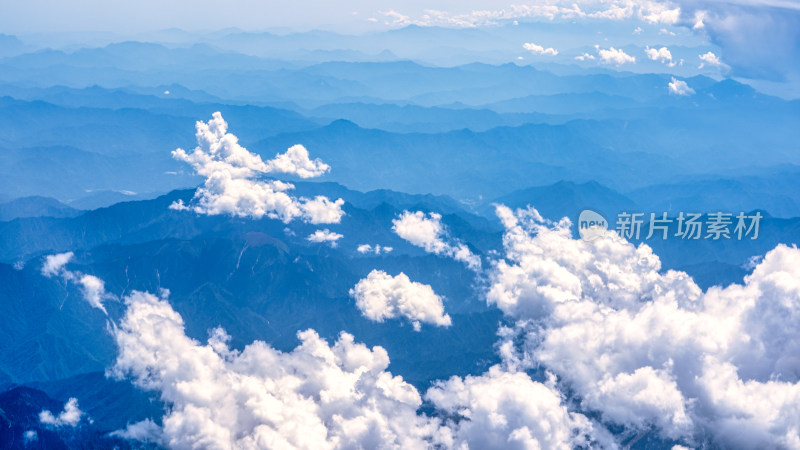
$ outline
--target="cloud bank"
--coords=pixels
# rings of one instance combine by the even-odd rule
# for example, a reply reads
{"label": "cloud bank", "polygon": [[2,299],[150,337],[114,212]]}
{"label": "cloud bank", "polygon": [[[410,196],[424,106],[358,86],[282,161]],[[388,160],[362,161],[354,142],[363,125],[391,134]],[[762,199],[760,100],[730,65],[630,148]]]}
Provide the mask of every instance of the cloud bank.
{"label": "cloud bank", "polygon": [[133,292],[124,300],[128,308],[118,327],[112,331],[120,352],[110,374],[119,378],[130,377],[137,386],[158,393],[169,407],[160,426],[148,419],[114,433],[115,436],[148,441],[172,448],[289,448],[312,449],[354,448],[471,448],[494,449],[523,448],[571,448],[579,444],[609,442],[607,435],[594,428],[596,424],[581,414],[570,412],[551,380],[549,384],[538,383],[522,372],[509,372],[496,366],[480,376],[456,377],[435,384],[424,397],[447,419],[441,419],[418,412],[423,398],[414,387],[386,370],[390,362],[385,349],[356,343],[353,336],[343,332],[331,346],[311,329],[297,333],[300,343],[292,352],[283,353],[258,340],[239,351],[228,348],[229,337],[222,328],[213,330],[206,345],[186,336],[182,319],[164,299],[145,292]]}
{"label": "cloud bank", "polygon": [[664,438],[679,440],[689,447],[711,442],[715,446],[745,448],[792,448],[800,445],[797,425],[800,421],[800,365],[798,337],[800,329],[800,250],[780,245],[767,254],[741,286],[713,287],[704,293],[684,272],[660,272],[660,261],[645,244],[635,247],[621,239],[600,239],[591,243],[572,239],[567,218],[556,224],[545,223],[534,209],[513,211],[501,206],[497,209],[506,229],[504,239],[506,258],[494,264],[487,300],[515,320],[523,344],[507,346],[506,358],[521,366],[543,367],[557,375],[561,389],[574,393],[583,411],[599,414],[603,421],[641,432],[652,429]]}
{"label": "cloud bank", "polygon": [[183,320],[165,300],[144,292],[134,292],[125,300],[128,309],[114,334],[120,352],[111,373],[119,377],[130,377],[143,389],[160,392],[161,398],[171,407],[163,418],[160,442],[172,448],[304,448],[308,449],[397,447],[404,448],[427,448],[431,443],[447,445],[449,435],[434,419],[415,413],[423,400],[414,387],[385,371],[390,360],[382,347],[369,348],[355,342],[353,336],[343,332],[332,346],[311,330],[299,332],[300,345],[289,353],[280,352],[257,340],[240,351],[230,350],[227,344],[228,337],[221,328],[214,331],[206,345],[185,336]]}

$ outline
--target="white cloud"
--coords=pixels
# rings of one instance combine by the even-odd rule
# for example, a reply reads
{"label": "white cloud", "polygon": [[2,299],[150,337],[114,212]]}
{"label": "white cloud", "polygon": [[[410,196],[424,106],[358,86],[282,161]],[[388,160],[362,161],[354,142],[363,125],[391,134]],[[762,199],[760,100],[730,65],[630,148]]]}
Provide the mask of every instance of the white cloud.
{"label": "white cloud", "polygon": [[545,49],[543,46],[532,43],[526,43],[522,45],[524,49],[534,54],[555,56],[559,53],[557,50],[551,47]]}
{"label": "white cloud", "polygon": [[214,329],[206,345],[185,336],[183,321],[165,299],[141,292],[133,292],[124,300],[128,308],[118,327],[112,330],[120,352],[110,374],[119,377],[131,377],[140,388],[158,392],[168,407],[159,428],[152,419],[133,424],[113,435],[152,442],[171,448],[297,448],[316,449],[349,448],[478,448],[486,449],[531,448],[567,449],[585,443],[614,446],[608,433],[581,414],[569,411],[551,378],[547,385],[532,380],[524,373],[510,373],[496,366],[480,376],[456,377],[435,384],[425,397],[447,418],[461,416],[469,420],[442,420],[417,412],[423,399],[414,387],[386,371],[390,359],[382,347],[369,348],[354,341],[353,336],[343,332],[332,346],[311,330],[298,333],[300,344],[291,352],[283,353],[258,340],[238,351],[228,348],[229,337],[222,329]]}
{"label": "white cloud", "polygon": [[23,433],[23,438],[26,445],[29,443],[33,442],[38,441],[38,433],[34,430],[28,430]]}
{"label": "white cloud", "polygon": [[707,11],[702,10],[698,10],[694,12],[694,18],[692,26],[692,30],[701,30],[705,28],[704,20],[707,13]]}
{"label": "white cloud", "polygon": [[104,282],[100,279],[92,275],[87,275],[85,274],[79,277],[79,282],[82,287],[82,292],[85,300],[89,302],[91,306],[101,310],[107,314],[106,310],[101,301],[111,298],[105,291]]}
{"label": "white cloud", "polygon": [[574,59],[577,60],[581,61],[588,60],[595,60],[595,56],[588,53],[582,53],[584,54],[575,57]]}
{"label": "white cloud", "polygon": [[673,65],[672,59],[672,55],[667,47],[661,47],[660,49],[650,48],[649,46],[645,48],[645,52],[650,60],[656,61],[660,61],[663,63],[668,63]]}
{"label": "white cloud", "polygon": [[487,299],[517,321],[515,330],[523,339],[507,338],[500,355],[513,366],[542,367],[556,375],[563,390],[574,393],[582,411],[598,413],[602,420],[639,431],[651,429],[686,446],[703,446],[695,439],[706,435],[716,446],[744,448],[791,448],[800,444],[797,425],[800,421],[800,342],[800,250],[780,245],[768,253],[741,286],[713,287],[703,293],[686,273],[660,270],[660,261],[645,244],[638,247],[619,239],[600,239],[593,242],[571,239],[569,219],[549,224],[533,210],[512,211],[502,206],[497,211],[506,229],[504,236],[505,259],[496,262],[490,276],[491,285]]}
{"label": "white cloud", "polygon": [[704,54],[698,55],[698,58],[702,61],[698,67],[700,70],[707,64],[711,66],[721,66],[722,64],[720,60],[713,52],[710,51]]}
{"label": "white cloud", "polygon": [[605,64],[614,64],[618,66],[628,63],[635,63],[636,58],[627,54],[622,50],[611,47],[608,49],[598,49],[598,53],[600,57],[601,62]]}
{"label": "white cloud", "polygon": [[338,223],[344,214],[342,199],[332,201],[322,195],[312,199],[291,197],[287,192],[295,188],[292,184],[274,180],[260,180],[256,178],[261,174],[280,173],[290,174],[305,178],[318,176],[329,170],[329,166],[318,159],[310,160],[307,150],[299,144],[289,148],[286,153],[277,155],[274,159],[264,162],[259,155],[250,152],[239,144],[236,136],[227,132],[227,124],[218,111],[209,122],[196,122],[198,146],[190,153],[180,148],[171,153],[175,159],[189,163],[197,174],[205,177],[204,185],[196,191],[192,204],[188,206],[179,201],[170,206],[177,210],[191,210],[199,214],[229,214],[234,216],[260,218],[267,217],[288,222],[297,219],[316,224],[323,223]]}
{"label": "white cloud", "polygon": [[39,421],[44,424],[57,427],[66,426],[74,427],[78,425],[84,413],[79,408],[77,398],[70,398],[65,405],[63,411],[56,416],[48,410],[41,411],[39,415]]}
{"label": "white cloud", "polygon": [[641,34],[644,30],[640,27],[638,26],[634,29],[633,34]]}
{"label": "white cloud", "polygon": [[155,443],[161,445],[165,445],[161,427],[149,418],[142,421],[130,424],[127,425],[125,429],[112,432],[110,435],[124,439],[133,440],[144,442]]}
{"label": "white cloud", "polygon": [[373,321],[382,322],[386,319],[405,317],[410,321],[417,332],[421,329],[421,322],[440,326],[451,326],[451,320],[450,316],[445,314],[442,300],[429,285],[411,281],[408,276],[403,273],[393,277],[385,272],[377,270],[373,270],[350,290],[350,294],[356,301],[356,305],[363,315]]}
{"label": "white cloud", "polygon": [[72,251],[63,253],[46,256],[41,272],[46,277],[51,278],[55,276],[59,276],[66,282],[76,283],[80,285],[84,299],[93,307],[99,309],[107,315],[107,311],[103,305],[103,301],[116,298],[105,291],[104,282],[97,277],[79,272],[67,270],[65,266],[70,262],[74,255]]}
{"label": "white cloud", "polygon": [[303,178],[319,177],[330,170],[330,166],[322,162],[320,159],[310,160],[308,151],[303,145],[294,145],[288,149],[285,153],[276,155],[274,159],[267,161],[262,171],[266,173],[280,173],[293,174]]}
{"label": "white cloud", "polygon": [[668,84],[669,93],[672,95],[685,96],[693,95],[695,92],[685,81],[676,79],[675,77],[672,77],[670,82]]}
{"label": "white cloud", "polygon": [[640,18],[650,23],[657,24],[661,24],[674,25],[678,23],[680,19],[681,11],[680,7],[675,7],[667,2],[649,2],[644,2],[640,10]]}
{"label": "white cloud", "polygon": [[353,336],[343,332],[332,346],[310,329],[297,334],[301,344],[289,353],[281,352],[260,341],[255,341],[240,351],[230,349],[227,344],[229,338],[222,329],[215,329],[206,345],[185,336],[183,319],[164,300],[147,293],[135,292],[126,298],[127,310],[114,334],[120,352],[111,372],[118,377],[130,376],[143,389],[160,392],[161,398],[169,407],[162,421],[162,443],[171,448],[426,448],[433,445],[450,446],[450,432],[435,419],[416,414],[422,399],[414,387],[386,371],[390,360],[382,347],[369,348],[354,341]]}
{"label": "white cloud", "polygon": [[466,264],[471,270],[478,270],[482,267],[480,257],[472,253],[466,245],[457,242],[449,243],[444,240],[449,237],[441,221],[441,215],[433,212],[427,215],[420,211],[413,212],[404,211],[399,217],[393,220],[393,231],[399,236],[414,245],[424,248],[427,252],[439,255],[451,257]]}
{"label": "white cloud", "polygon": [[613,0],[615,1],[596,1],[584,2],[562,1],[534,4],[514,4],[501,9],[474,9],[468,12],[458,13],[427,9],[415,17],[392,10],[382,13],[387,19],[385,24],[395,26],[415,25],[420,26],[439,26],[467,28],[496,25],[504,21],[513,23],[514,19],[529,18],[541,18],[549,20],[582,18],[586,19],[619,21],[629,19],[635,16],[640,20],[655,24],[677,24],[681,8],[656,1]]}
{"label": "white cloud", "polygon": [[374,253],[375,255],[379,255],[383,253],[389,253],[393,251],[393,247],[383,246],[377,244],[373,246],[369,244],[362,244],[357,247],[357,251],[362,254],[370,253]]}
{"label": "white cloud", "polygon": [[317,230],[312,234],[307,237],[308,241],[316,243],[328,243],[332,247],[337,247],[337,240],[341,239],[344,235],[337,233],[333,232],[327,229],[322,230]]}
{"label": "white cloud", "polygon": [[449,380],[436,382],[425,396],[439,409],[447,412],[449,416],[458,416],[464,418],[457,422],[448,424],[454,429],[455,448],[504,449],[512,448],[527,449],[566,449],[584,447],[592,441],[588,438],[594,434],[592,424],[584,415],[570,412],[564,405],[560,393],[553,387],[534,381],[524,373],[509,373],[496,366],[481,376],[454,377]]}
{"label": "white cloud", "polygon": [[74,254],[72,251],[58,254],[47,255],[41,271],[44,276],[51,277],[60,275],[68,262],[73,258]]}

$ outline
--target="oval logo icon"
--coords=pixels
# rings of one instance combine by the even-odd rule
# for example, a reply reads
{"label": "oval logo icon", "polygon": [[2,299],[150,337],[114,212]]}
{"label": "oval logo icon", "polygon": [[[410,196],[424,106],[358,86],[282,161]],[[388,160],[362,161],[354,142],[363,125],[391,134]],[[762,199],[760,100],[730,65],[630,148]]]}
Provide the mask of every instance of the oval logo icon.
{"label": "oval logo icon", "polygon": [[608,228],[608,223],[604,217],[596,212],[588,209],[581,212],[578,219],[578,226],[580,238],[586,241],[592,241],[605,236]]}

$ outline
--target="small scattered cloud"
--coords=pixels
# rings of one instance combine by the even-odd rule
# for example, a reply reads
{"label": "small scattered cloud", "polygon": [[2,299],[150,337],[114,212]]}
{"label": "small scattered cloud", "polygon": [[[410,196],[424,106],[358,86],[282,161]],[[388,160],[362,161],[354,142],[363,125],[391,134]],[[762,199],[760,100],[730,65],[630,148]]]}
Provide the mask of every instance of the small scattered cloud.
{"label": "small scattered cloud", "polygon": [[357,251],[362,254],[369,254],[367,253],[378,255],[393,252],[393,247],[386,246],[365,244],[362,244],[357,247]]}
{"label": "small scattered cloud", "polygon": [[667,47],[662,47],[658,49],[647,47],[645,51],[649,59],[654,60],[661,60],[662,62],[671,61],[672,57],[671,53]]}
{"label": "small scattered cloud", "polygon": [[73,252],[58,253],[60,254],[47,255],[41,270],[42,274],[47,277],[52,277],[60,274],[64,271],[64,267],[70,262],[74,255]]}
{"label": "small scattered cloud", "polygon": [[634,29],[633,34],[641,34],[644,30],[640,27],[638,26]]}
{"label": "small scattered cloud", "polygon": [[523,43],[523,48],[533,54],[539,55],[543,55],[556,56],[559,51],[551,47],[545,48],[543,46],[533,43]]}
{"label": "small scattered cloud", "polygon": [[337,241],[343,237],[343,235],[338,233],[333,232],[327,229],[317,230],[312,234],[307,237],[308,241],[316,243],[328,243],[331,247],[335,248],[337,245]]}
{"label": "small scattered cloud", "polygon": [[677,79],[674,77],[672,77],[668,85],[669,93],[672,95],[682,96],[686,96],[693,95],[695,92],[685,81]]}
{"label": "small scattered cloud", "polygon": [[396,276],[392,276],[383,271],[372,270],[367,277],[361,280],[350,290],[350,294],[356,301],[356,305],[363,315],[373,321],[382,322],[387,319],[403,317],[409,320],[417,332],[421,329],[421,322],[439,326],[451,326],[451,320],[449,315],[445,314],[442,300],[429,285],[411,281],[403,272]]}
{"label": "small scattered cloud", "polygon": [[676,65],[672,58],[672,54],[667,47],[662,47],[659,49],[651,48],[648,46],[645,50],[646,56],[651,60],[655,61],[659,61],[668,65],[672,67]]}
{"label": "small scattered cloud", "polygon": [[23,433],[23,438],[26,445],[33,442],[38,441],[38,435],[37,431],[33,430],[28,430]]}
{"label": "small scattered cloud", "polygon": [[393,220],[393,230],[397,235],[416,246],[421,247],[430,253],[443,256],[451,257],[458,261],[465,263],[471,270],[480,270],[481,266],[480,257],[472,253],[466,245],[456,241],[451,242],[444,226],[441,222],[441,215],[432,212],[427,215],[420,211],[413,212],[403,211],[400,216]]}
{"label": "small scattered cloud", "polygon": [[162,428],[152,420],[148,418],[141,421],[129,424],[124,429],[111,432],[110,435],[116,437],[129,440],[134,440],[146,443],[153,443],[166,446],[163,437]]}
{"label": "small scattered cloud", "polygon": [[574,57],[575,60],[581,61],[590,60],[594,60],[596,59],[595,56],[588,53],[582,53],[584,54]]}
{"label": "small scattered cloud", "polygon": [[62,278],[65,282],[71,282],[80,285],[83,297],[91,306],[100,310],[107,315],[107,312],[103,304],[105,300],[115,299],[114,296],[106,292],[103,281],[92,275],[84,274],[80,272],[67,270],[66,266],[72,259],[75,253],[71,252],[62,253],[46,256],[41,272],[45,277],[52,278],[58,276]]}
{"label": "small scattered cloud", "polygon": [[56,416],[48,410],[41,411],[39,415],[39,421],[43,424],[58,427],[66,426],[73,427],[78,425],[84,413],[79,409],[77,398],[70,398],[65,405],[63,411]]}
{"label": "small scattered cloud", "polygon": [[698,69],[704,68],[706,64],[712,66],[718,67],[723,65],[720,59],[713,52],[709,51],[704,54],[698,55],[698,58],[702,61],[698,67]]}
{"label": "small scattered cloud", "polygon": [[621,49],[617,49],[613,47],[608,48],[610,49],[598,49],[598,54],[600,58],[601,63],[606,64],[614,64],[618,66],[629,63],[632,64],[636,62],[636,58],[627,54]]}

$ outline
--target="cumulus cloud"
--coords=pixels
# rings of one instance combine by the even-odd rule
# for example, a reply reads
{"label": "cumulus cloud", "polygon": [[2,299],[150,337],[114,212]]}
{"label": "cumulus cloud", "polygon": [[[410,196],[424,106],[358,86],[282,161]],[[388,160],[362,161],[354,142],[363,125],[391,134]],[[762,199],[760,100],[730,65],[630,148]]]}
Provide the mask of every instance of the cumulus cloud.
{"label": "cumulus cloud", "polygon": [[643,20],[653,24],[660,24],[673,25],[678,23],[680,19],[681,11],[680,7],[673,5],[668,2],[659,2],[646,1],[640,2],[639,17]]}
{"label": "cumulus cloud", "polygon": [[66,266],[72,259],[74,255],[72,251],[63,253],[46,256],[40,273],[49,278],[57,276],[61,277],[66,282],[71,282],[80,285],[83,297],[92,307],[99,309],[107,315],[107,312],[103,304],[104,300],[114,299],[114,296],[105,291],[104,282],[97,277],[79,272],[67,270]]}
{"label": "cumulus cloud", "polygon": [[423,248],[428,252],[438,255],[451,257],[458,261],[465,263],[470,269],[478,270],[482,267],[480,257],[472,253],[466,245],[458,242],[448,242],[444,239],[449,239],[445,228],[441,221],[441,214],[431,212],[427,215],[420,211],[413,212],[404,211],[399,217],[393,220],[393,231],[399,236],[414,245]]}
{"label": "cumulus cloud", "polygon": [[627,54],[621,49],[617,49],[613,47],[608,48],[610,49],[598,49],[598,54],[600,58],[601,63],[606,64],[614,64],[618,66],[628,63],[635,63],[636,58]]}
{"label": "cumulus cloud", "polygon": [[377,255],[393,252],[393,247],[386,246],[365,244],[362,244],[357,247],[357,251],[362,254],[366,254],[371,253]]}
{"label": "cumulus cloud", "polygon": [[672,67],[674,64],[671,53],[667,47],[661,47],[660,49],[650,48],[649,46],[645,48],[645,52],[650,60],[657,61],[668,64]]}
{"label": "cumulus cloud", "polygon": [[545,48],[543,46],[533,43],[524,43],[523,46],[524,49],[534,54],[541,55],[546,55],[555,56],[559,53],[557,50],[551,47]]}
{"label": "cumulus cloud", "polygon": [[[385,370],[390,362],[386,351],[380,347],[369,348],[354,341],[353,336],[343,332],[332,346],[311,330],[298,333],[300,345],[287,354],[257,340],[240,351],[229,349],[227,333],[220,329],[215,330],[205,345],[186,336],[182,319],[165,300],[144,292],[135,292],[125,299],[127,310],[114,334],[120,352],[110,373],[118,377],[131,377],[140,388],[158,392],[169,408],[162,421],[161,442],[171,448],[296,448],[318,449],[341,448],[426,448],[435,445],[450,446],[450,432],[435,419],[416,414],[422,399],[414,387]],[[152,434],[152,424],[142,428]]]}
{"label": "cumulus cloud", "polygon": [[213,330],[206,345],[186,336],[182,317],[162,298],[143,292],[133,292],[125,300],[127,309],[118,327],[111,329],[120,351],[110,374],[117,377],[131,377],[134,383],[145,390],[158,392],[168,406],[160,427],[152,419],[129,425],[113,435],[152,442],[171,448],[301,448],[314,449],[351,448],[480,448],[485,449],[530,448],[565,449],[588,443],[599,447],[611,443],[609,435],[580,413],[570,412],[551,377],[547,384],[536,382],[522,372],[510,372],[497,365],[480,376],[456,377],[436,383],[425,396],[445,420],[418,412],[423,398],[413,386],[386,371],[390,359],[382,347],[368,348],[343,332],[332,346],[312,330],[297,333],[300,343],[292,352],[281,352],[258,340],[238,351],[228,347],[229,336],[221,329]]}
{"label": "cumulus cloud", "polygon": [[588,53],[582,53],[584,54],[574,57],[575,60],[583,61],[586,60],[595,60],[595,56]]}
{"label": "cumulus cloud", "polygon": [[480,376],[454,377],[446,381],[438,381],[425,395],[437,408],[462,420],[448,424],[453,428],[455,448],[505,449],[509,448],[530,449],[566,449],[584,447],[593,441],[594,432],[592,423],[583,415],[569,411],[563,403],[561,394],[553,387],[534,381],[525,373],[506,371],[494,365],[488,372]]}
{"label": "cumulus cloud", "polygon": [[320,159],[310,160],[308,151],[303,145],[294,145],[282,154],[276,154],[275,158],[266,162],[264,167],[260,171],[266,173],[278,173],[293,174],[303,178],[319,177],[330,170],[330,166],[322,162]]}
{"label": "cumulus cloud", "polygon": [[282,220],[287,223],[295,219],[316,224],[323,223],[338,223],[343,215],[343,199],[332,201],[322,195],[312,199],[291,197],[287,192],[295,188],[292,184],[275,180],[259,180],[260,175],[276,173],[290,174],[303,178],[319,176],[328,171],[330,167],[318,159],[310,160],[308,151],[302,145],[296,145],[271,160],[263,161],[259,155],[250,152],[239,144],[236,136],[227,132],[229,126],[217,111],[207,123],[200,121],[196,123],[196,135],[198,146],[190,153],[180,148],[172,152],[173,158],[190,164],[198,175],[205,177],[204,185],[197,190],[191,204],[186,205],[179,201],[170,206],[174,210],[191,210],[199,214],[227,214],[235,216],[259,218],[265,217]]}
{"label": "cumulus cloud", "polygon": [[74,427],[78,425],[84,413],[79,408],[77,398],[70,398],[65,405],[63,411],[56,416],[51,412],[47,410],[41,411],[39,415],[39,421],[44,424],[56,427],[60,427],[65,426]]}
{"label": "cumulus cloud", "polygon": [[337,245],[337,240],[341,239],[344,235],[337,233],[333,232],[327,229],[322,230],[317,230],[312,234],[307,237],[308,241],[316,243],[328,243],[330,246],[335,248]]}
{"label": "cumulus cloud", "polygon": [[451,320],[450,316],[445,314],[442,300],[429,285],[411,281],[403,272],[396,276],[392,276],[383,271],[373,270],[350,290],[350,294],[356,301],[356,305],[363,315],[373,321],[382,322],[387,319],[402,317],[407,318],[412,324],[416,331],[420,331],[422,322],[439,326],[451,326]]}
{"label": "cumulus cloud", "polygon": [[722,64],[720,60],[713,52],[710,51],[704,54],[698,55],[698,58],[702,61],[698,67],[700,70],[707,64],[710,66],[721,66]]}
{"label": "cumulus cloud", "polygon": [[672,77],[670,82],[668,84],[669,93],[672,95],[685,96],[693,95],[695,92],[685,81],[676,79],[675,77]]}
{"label": "cumulus cloud", "polygon": [[741,285],[713,287],[703,293],[688,275],[674,271],[661,272],[660,261],[645,244],[635,247],[622,239],[600,239],[593,242],[571,239],[569,219],[550,224],[533,210],[512,211],[500,206],[497,211],[506,229],[504,236],[505,258],[494,264],[487,300],[516,321],[516,331],[524,338],[510,350],[503,347],[504,358],[526,367],[543,367],[557,375],[560,387],[576,396],[582,411],[595,413],[604,421],[640,431],[653,429],[663,437],[677,440],[689,447],[706,445],[743,448],[792,448],[800,443],[797,425],[800,421],[800,343],[800,324],[800,249],[780,245],[768,253]]}

